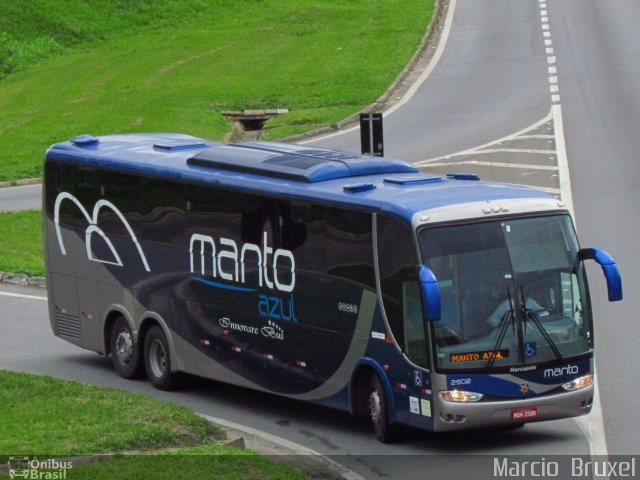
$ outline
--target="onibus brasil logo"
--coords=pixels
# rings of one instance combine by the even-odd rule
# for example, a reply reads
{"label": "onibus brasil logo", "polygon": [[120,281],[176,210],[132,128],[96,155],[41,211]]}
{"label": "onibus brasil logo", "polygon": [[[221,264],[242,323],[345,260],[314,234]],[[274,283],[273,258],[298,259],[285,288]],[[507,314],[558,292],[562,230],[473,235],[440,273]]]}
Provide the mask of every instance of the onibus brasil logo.
{"label": "onibus brasil logo", "polygon": [[67,478],[67,471],[73,468],[73,461],[63,461],[50,458],[42,460],[35,458],[31,459],[28,457],[9,457],[8,465],[9,469],[9,476],[11,479],[18,478],[40,480],[63,480]]}

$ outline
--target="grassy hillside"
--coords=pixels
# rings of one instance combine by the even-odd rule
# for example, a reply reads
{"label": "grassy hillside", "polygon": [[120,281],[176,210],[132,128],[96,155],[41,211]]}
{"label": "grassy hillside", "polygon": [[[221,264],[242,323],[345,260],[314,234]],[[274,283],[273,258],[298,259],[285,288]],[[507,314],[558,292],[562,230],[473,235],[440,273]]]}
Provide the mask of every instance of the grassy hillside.
{"label": "grassy hillside", "polygon": [[0,181],[40,176],[43,151],[51,144],[82,133],[101,134],[152,131],[173,131],[220,140],[231,128],[221,115],[222,110],[252,108],[288,108],[291,112],[276,121],[268,136],[278,138],[337,121],[373,102],[388,86],[415,51],[429,21],[435,0],[174,0],[130,2],[125,0],[78,1],[64,0],[0,2],[0,64],[7,74],[0,81]]}

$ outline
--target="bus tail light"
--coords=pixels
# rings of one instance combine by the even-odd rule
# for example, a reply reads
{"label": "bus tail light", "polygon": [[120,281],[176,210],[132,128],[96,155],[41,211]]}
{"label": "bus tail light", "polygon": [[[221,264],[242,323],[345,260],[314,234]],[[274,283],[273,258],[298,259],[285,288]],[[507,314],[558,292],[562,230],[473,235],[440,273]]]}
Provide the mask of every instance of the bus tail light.
{"label": "bus tail light", "polygon": [[446,390],[439,392],[439,397],[444,400],[448,401],[465,403],[470,402],[478,402],[483,398],[483,394],[472,392],[457,390]]}
{"label": "bus tail light", "polygon": [[563,384],[562,387],[565,391],[573,391],[581,389],[590,386],[593,382],[593,374],[589,374],[584,376],[577,378],[569,382]]}

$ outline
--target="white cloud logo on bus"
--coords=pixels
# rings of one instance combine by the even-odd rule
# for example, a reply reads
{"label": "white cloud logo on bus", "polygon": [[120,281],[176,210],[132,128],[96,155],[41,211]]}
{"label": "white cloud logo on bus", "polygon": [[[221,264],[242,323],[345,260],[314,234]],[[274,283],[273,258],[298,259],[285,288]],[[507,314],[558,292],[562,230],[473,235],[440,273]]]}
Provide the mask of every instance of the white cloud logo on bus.
{"label": "white cloud logo on bus", "polygon": [[[86,220],[88,225],[85,231],[85,242],[87,259],[91,261],[120,267],[124,266],[119,254],[109,237],[105,233],[97,224],[102,209],[111,210],[121,222],[126,229],[132,242],[135,246],[140,257],[142,264],[147,272],[151,271],[149,264],[141,246],[132,228],[120,210],[112,203],[105,199],[98,200],[94,205],[91,216],[79,200],[74,196],[67,192],[60,192],[56,198],[54,208],[54,223],[58,242],[62,256],[67,254],[63,240],[62,231],[60,224],[60,211],[63,200],[71,201],[78,209]],[[92,246],[92,238],[95,233],[103,239],[104,243],[109,249],[112,256],[112,259],[99,258],[94,254]]]}
{"label": "white cloud logo on bus", "polygon": [[[212,236],[196,233],[191,236],[189,249],[191,273],[211,278],[191,277],[195,280],[213,287],[242,292],[258,292],[258,286],[291,295],[286,296],[258,294],[258,312],[263,318],[298,322],[295,312],[294,298],[292,293],[295,287],[295,258],[291,251],[284,249],[274,249],[269,245],[267,232],[263,232],[263,242],[261,246],[250,243],[243,243],[240,248],[234,240],[222,237],[217,242]],[[251,255],[256,260],[257,288],[247,286],[247,260]],[[232,267],[226,271],[223,267],[223,261],[232,261]],[[279,272],[289,272],[289,278],[283,280]],[[221,279],[231,283],[221,283],[212,279]],[[271,266],[268,259],[272,254]]]}

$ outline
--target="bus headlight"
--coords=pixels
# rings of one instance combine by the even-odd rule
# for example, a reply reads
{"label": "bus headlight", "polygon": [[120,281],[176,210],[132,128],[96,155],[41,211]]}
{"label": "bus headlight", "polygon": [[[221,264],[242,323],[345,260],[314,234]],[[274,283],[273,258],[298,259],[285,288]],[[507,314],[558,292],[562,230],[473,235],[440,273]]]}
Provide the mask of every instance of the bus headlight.
{"label": "bus headlight", "polygon": [[562,388],[566,391],[573,391],[581,389],[590,386],[593,382],[593,374],[589,374],[584,376],[577,378],[569,382],[562,384]]}
{"label": "bus headlight", "polygon": [[472,392],[456,390],[447,390],[445,391],[441,391],[438,393],[440,398],[447,401],[458,402],[478,402],[483,398],[483,394]]}

